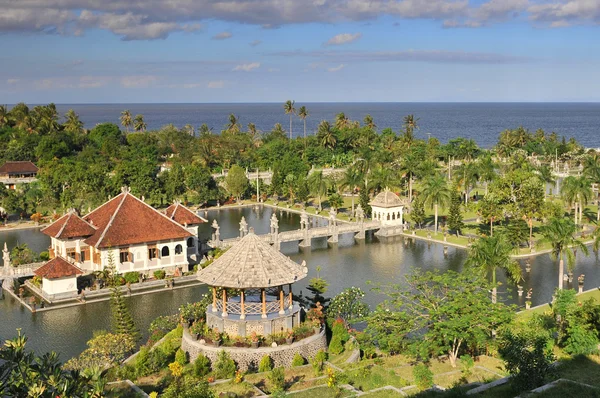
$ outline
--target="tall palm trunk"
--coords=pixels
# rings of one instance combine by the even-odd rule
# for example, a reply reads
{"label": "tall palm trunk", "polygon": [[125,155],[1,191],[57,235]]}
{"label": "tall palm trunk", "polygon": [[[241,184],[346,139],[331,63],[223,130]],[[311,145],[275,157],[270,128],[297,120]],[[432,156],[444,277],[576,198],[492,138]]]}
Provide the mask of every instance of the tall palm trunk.
{"label": "tall palm trunk", "polygon": [[306,140],[306,119],[303,119],[304,127],[304,140]]}
{"label": "tall palm trunk", "polygon": [[290,113],[290,141],[292,138],[292,116]]}
{"label": "tall palm trunk", "polygon": [[576,201],[574,204],[574,222],[577,226],[578,222],[578,205]]}
{"label": "tall palm trunk", "polygon": [[558,287],[561,291],[563,288],[563,283],[564,265],[564,261],[562,255],[562,253],[560,253],[559,256],[559,280]]}
{"label": "tall palm trunk", "polygon": [[493,217],[490,217],[490,236],[493,236]]}
{"label": "tall palm trunk", "polygon": [[[411,172],[409,179],[409,203],[412,203],[412,194],[413,190],[412,179],[412,174]],[[600,210],[600,205],[599,208]]]}
{"label": "tall palm trunk", "polygon": [[580,201],[579,206],[579,224],[582,225],[583,225],[582,221],[583,213],[583,203],[584,202]]}
{"label": "tall palm trunk", "polygon": [[530,231],[529,240],[529,244],[530,252],[532,251],[533,243],[532,235],[533,223],[533,219],[531,218],[527,221],[529,221],[529,227]]}
{"label": "tall palm trunk", "polygon": [[437,234],[438,228],[438,207],[437,202],[434,206],[434,230],[435,234]]}
{"label": "tall palm trunk", "polygon": [[495,304],[497,303],[497,287],[496,276],[496,272],[495,267],[492,272],[492,303]]}

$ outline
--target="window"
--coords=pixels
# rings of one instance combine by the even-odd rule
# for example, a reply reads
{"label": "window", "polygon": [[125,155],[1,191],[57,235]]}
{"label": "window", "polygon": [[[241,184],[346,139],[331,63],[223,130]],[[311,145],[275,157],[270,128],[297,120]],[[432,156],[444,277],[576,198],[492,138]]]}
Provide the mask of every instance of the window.
{"label": "window", "polygon": [[157,251],[156,247],[152,247],[148,249],[148,259],[151,260],[155,259],[157,256]]}
{"label": "window", "polygon": [[121,263],[128,262],[129,260],[129,252],[127,251],[121,251],[120,254],[120,261]]}
{"label": "window", "polygon": [[85,262],[86,260],[86,251],[84,250],[83,249],[80,253],[80,260],[81,262]]}
{"label": "window", "polygon": [[182,246],[179,244],[175,246],[175,254],[177,255],[182,254]]}
{"label": "window", "polygon": [[161,256],[164,257],[168,257],[170,254],[169,248],[168,246],[164,246],[161,250]]}
{"label": "window", "polygon": [[67,249],[67,257],[68,257],[74,260],[76,259],[76,253],[75,249]]}
{"label": "window", "polygon": [[187,247],[190,248],[195,246],[194,242],[194,238],[191,237],[187,239]]}

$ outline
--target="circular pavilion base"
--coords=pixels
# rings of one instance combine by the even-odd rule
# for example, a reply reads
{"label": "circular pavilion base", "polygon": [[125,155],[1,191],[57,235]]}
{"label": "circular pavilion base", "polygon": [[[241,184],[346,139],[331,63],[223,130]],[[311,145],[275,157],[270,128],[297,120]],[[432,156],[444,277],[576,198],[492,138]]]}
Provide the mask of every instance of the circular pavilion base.
{"label": "circular pavilion base", "polygon": [[266,336],[271,334],[285,332],[300,324],[300,308],[298,304],[294,303],[293,307],[286,309],[284,314],[276,313],[268,313],[265,319],[261,314],[247,314],[244,319],[238,314],[229,314],[224,318],[220,312],[212,312],[210,305],[207,311],[206,322],[209,327],[217,330],[222,333],[226,333],[230,336],[248,336],[253,333]]}
{"label": "circular pavilion base", "polygon": [[316,355],[318,351],[327,349],[327,343],[324,329],[319,333],[301,340],[290,345],[283,345],[276,347],[244,348],[230,347],[217,347],[207,344],[203,344],[196,340],[190,335],[188,330],[184,328],[182,340],[182,350],[188,353],[191,363],[201,354],[205,356],[214,364],[217,360],[218,355],[221,351],[225,350],[235,362],[239,370],[246,371],[249,369],[257,369],[261,360],[265,355],[269,355],[273,361],[275,367],[283,366],[287,368],[291,366],[294,357],[297,353],[307,360],[311,359]]}

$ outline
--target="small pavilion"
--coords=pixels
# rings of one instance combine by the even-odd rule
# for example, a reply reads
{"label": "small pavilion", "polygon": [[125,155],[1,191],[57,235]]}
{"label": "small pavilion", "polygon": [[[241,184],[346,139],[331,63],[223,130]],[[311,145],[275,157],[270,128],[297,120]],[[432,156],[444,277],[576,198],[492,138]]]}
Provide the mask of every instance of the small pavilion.
{"label": "small pavilion", "polygon": [[77,276],[83,274],[82,270],[62,257],[59,256],[52,259],[36,270],[35,269],[34,274],[42,279],[42,293],[47,299],[66,298],[76,296],[78,291],[77,286]]}
{"label": "small pavilion", "polygon": [[206,268],[198,272],[198,279],[212,288],[213,303],[207,310],[207,325],[231,336],[245,336],[253,332],[260,335],[268,335],[289,330],[300,323],[300,305],[293,301],[292,284],[306,277],[308,271],[305,263],[300,265],[273,248],[250,229],[249,233],[239,240],[227,251]]}
{"label": "small pavilion", "polygon": [[382,192],[381,192],[369,203],[372,209],[372,220],[380,221],[383,226],[399,226],[403,225],[403,212],[406,202],[393,192],[387,188]]}

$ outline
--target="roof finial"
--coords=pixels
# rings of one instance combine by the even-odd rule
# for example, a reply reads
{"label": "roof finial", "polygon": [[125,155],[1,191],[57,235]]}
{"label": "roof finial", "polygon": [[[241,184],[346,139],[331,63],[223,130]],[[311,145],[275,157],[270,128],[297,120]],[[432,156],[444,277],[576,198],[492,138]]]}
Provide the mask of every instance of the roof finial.
{"label": "roof finial", "polygon": [[130,188],[127,186],[122,186],[121,188],[121,192],[124,193],[128,193],[130,192]]}

